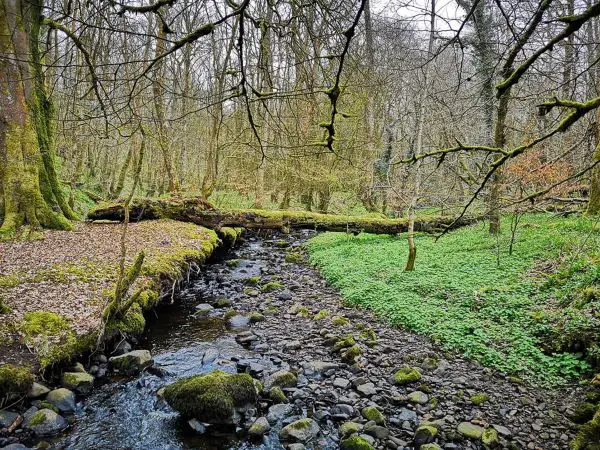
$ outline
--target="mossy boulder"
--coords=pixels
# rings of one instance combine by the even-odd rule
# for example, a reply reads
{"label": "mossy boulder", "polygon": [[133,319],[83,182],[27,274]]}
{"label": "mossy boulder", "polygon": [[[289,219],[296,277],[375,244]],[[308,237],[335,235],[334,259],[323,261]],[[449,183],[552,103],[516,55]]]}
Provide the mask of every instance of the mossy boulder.
{"label": "mossy boulder", "polygon": [[484,428],[478,425],[473,424],[469,422],[463,422],[458,425],[457,431],[462,435],[470,439],[476,440],[480,440],[485,430]]}
{"label": "mossy boulder", "polygon": [[218,370],[204,375],[197,375],[179,380],[165,388],[163,395],[168,404],[186,418],[195,418],[203,422],[217,424],[235,424],[239,423],[247,409],[255,405],[258,397],[254,382],[251,376],[247,374],[231,374]]}
{"label": "mossy boulder", "polygon": [[318,424],[313,420],[309,418],[305,418],[293,422],[283,427],[279,434],[280,439],[284,441],[303,442],[301,443],[308,442],[316,438],[320,431]]}
{"label": "mossy boulder", "polygon": [[267,377],[265,381],[266,388],[270,390],[272,387],[276,386],[282,388],[288,388],[295,387],[297,383],[297,379],[296,375],[291,372],[285,370],[281,370],[274,373]]}
{"label": "mossy boulder", "polygon": [[385,417],[381,411],[377,408],[373,406],[366,406],[361,411],[362,416],[369,421],[372,421],[379,425],[385,424]]}
{"label": "mossy boulder", "polygon": [[393,376],[393,383],[397,385],[403,385],[407,384],[421,380],[421,374],[418,369],[413,367],[405,366],[396,372]]}
{"label": "mossy boulder", "polygon": [[438,434],[438,430],[435,426],[428,424],[423,424],[418,427],[415,431],[413,438],[413,442],[416,447],[433,442]]}
{"label": "mossy boulder", "polygon": [[6,364],[1,366],[0,367],[0,406],[3,399],[26,394],[29,390],[33,383],[33,376],[30,369],[27,367],[20,367]]}
{"label": "mossy boulder", "polygon": [[50,391],[45,400],[55,407],[61,412],[65,413],[69,413],[75,411],[76,406],[76,402],[75,395],[71,390],[64,388],[60,388]]}
{"label": "mossy boulder", "polygon": [[265,434],[270,430],[270,425],[266,417],[260,417],[252,424],[248,430],[249,436],[257,438],[261,437]]}
{"label": "mossy boulder", "polygon": [[68,426],[67,421],[61,416],[52,410],[46,408],[38,411],[29,416],[25,421],[23,425],[23,428],[30,430],[35,434],[39,436],[51,436],[57,434]]}
{"label": "mossy boulder", "polygon": [[147,350],[136,350],[117,356],[109,358],[109,366],[120,374],[131,376],[140,372],[152,364],[152,358],[150,352]]}
{"label": "mossy boulder", "polygon": [[86,395],[90,393],[93,387],[94,381],[94,377],[88,373],[76,372],[66,372],[62,374],[61,381],[61,385],[66,388],[77,392],[81,394]]}
{"label": "mossy boulder", "polygon": [[373,450],[374,448],[367,440],[360,436],[354,435],[345,439],[340,442],[340,450]]}

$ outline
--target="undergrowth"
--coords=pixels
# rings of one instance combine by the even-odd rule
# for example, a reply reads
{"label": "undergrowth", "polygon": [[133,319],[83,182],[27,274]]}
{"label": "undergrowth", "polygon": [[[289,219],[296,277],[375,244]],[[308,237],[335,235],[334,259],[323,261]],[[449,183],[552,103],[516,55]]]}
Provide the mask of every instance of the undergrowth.
{"label": "undergrowth", "polygon": [[510,235],[508,218],[499,238],[489,236],[483,224],[467,227],[450,233],[437,241],[432,236],[422,235],[417,236],[418,255],[415,272],[404,272],[408,247],[405,237],[363,234],[352,238],[342,233],[324,233],[309,242],[310,258],[329,281],[339,288],[349,303],[371,308],[392,323],[429,336],[447,349],[454,349],[500,371],[518,375],[540,384],[560,384],[580,375],[598,360],[600,284],[600,228],[589,219],[579,217],[559,218],[543,215],[525,216],[518,230],[512,256],[508,254]]}

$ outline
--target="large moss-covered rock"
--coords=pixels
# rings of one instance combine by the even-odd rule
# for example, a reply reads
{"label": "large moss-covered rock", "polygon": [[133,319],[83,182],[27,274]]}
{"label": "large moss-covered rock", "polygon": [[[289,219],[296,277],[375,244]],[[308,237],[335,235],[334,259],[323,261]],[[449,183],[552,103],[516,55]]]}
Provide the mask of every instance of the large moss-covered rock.
{"label": "large moss-covered rock", "polygon": [[32,385],[33,381],[33,377],[29,368],[25,367],[19,367],[7,364],[0,366],[0,407],[3,398],[10,398],[13,396],[20,396],[26,394]]}
{"label": "large moss-covered rock", "polygon": [[373,406],[366,406],[361,411],[362,416],[369,421],[372,421],[379,425],[383,425],[385,421],[385,417],[379,409]]}
{"label": "large moss-covered rock", "polygon": [[179,380],[164,389],[164,397],[168,404],[185,417],[193,417],[203,422],[217,424],[235,424],[239,423],[245,411],[256,403],[258,397],[253,379],[247,374],[229,374],[222,371],[215,371],[205,375],[198,375]]}
{"label": "large moss-covered rock", "polygon": [[26,419],[23,425],[24,428],[30,430],[38,436],[49,436],[57,434],[68,426],[67,420],[50,409],[41,409],[30,416]]}
{"label": "large moss-covered rock", "polygon": [[117,356],[109,358],[109,364],[112,369],[117,371],[121,374],[131,376],[140,372],[152,364],[152,358],[150,352],[147,350],[136,350]]}
{"label": "large moss-covered rock", "polygon": [[597,411],[592,420],[581,426],[579,431],[574,440],[570,444],[570,450],[600,450],[600,410]]}
{"label": "large moss-covered rock", "polygon": [[320,429],[317,423],[313,420],[309,418],[305,418],[293,422],[284,427],[280,432],[279,437],[285,441],[308,442],[314,439],[319,433]]}
{"label": "large moss-covered rock", "polygon": [[73,390],[81,394],[86,395],[90,393],[93,387],[94,380],[93,376],[87,373],[75,372],[66,372],[62,374],[61,382],[62,386],[68,389]]}
{"label": "large moss-covered rock", "polygon": [[291,372],[283,370],[280,370],[270,375],[265,381],[265,388],[269,389],[272,387],[277,386],[281,388],[288,388],[295,387],[297,383],[297,379],[296,375]]}
{"label": "large moss-covered rock", "polygon": [[373,450],[374,448],[367,440],[357,435],[354,435],[350,437],[341,441],[340,444],[340,450]]}

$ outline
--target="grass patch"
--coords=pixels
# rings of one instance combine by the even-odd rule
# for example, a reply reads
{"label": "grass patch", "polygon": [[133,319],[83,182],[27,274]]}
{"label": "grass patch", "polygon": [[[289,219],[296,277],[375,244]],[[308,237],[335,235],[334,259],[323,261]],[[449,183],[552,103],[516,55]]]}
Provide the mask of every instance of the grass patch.
{"label": "grass patch", "polygon": [[490,237],[482,225],[467,227],[448,234],[436,243],[433,237],[424,235],[417,236],[418,255],[415,272],[404,272],[407,253],[407,239],[388,236],[363,234],[351,239],[342,233],[324,233],[309,242],[310,260],[318,266],[325,277],[338,288],[350,303],[370,308],[391,322],[429,336],[447,349],[454,349],[500,371],[520,375],[541,384],[560,384],[588,370],[597,348],[599,324],[597,315],[598,301],[596,290],[600,283],[600,233],[591,220],[579,217],[555,218],[545,215],[532,215],[524,218],[518,231],[513,254],[508,254],[509,233],[507,219],[500,238]]}

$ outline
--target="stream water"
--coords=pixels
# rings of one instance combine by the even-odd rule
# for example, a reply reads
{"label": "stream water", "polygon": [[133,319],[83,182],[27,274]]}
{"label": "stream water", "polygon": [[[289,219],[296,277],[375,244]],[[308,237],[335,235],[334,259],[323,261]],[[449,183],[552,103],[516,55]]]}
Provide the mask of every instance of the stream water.
{"label": "stream water", "polygon": [[224,260],[205,265],[200,273],[177,295],[173,304],[161,306],[154,317],[149,318],[146,332],[137,347],[151,350],[157,370],[146,371],[134,379],[112,378],[86,399],[71,432],[59,443],[59,447],[70,449],[222,449],[226,448],[247,449],[283,449],[278,439],[279,423],[259,444],[247,442],[244,437],[234,432],[198,435],[163,401],[155,395],[158,389],[181,377],[204,373],[217,369],[233,373],[238,372],[239,361],[249,357],[267,367],[273,367],[273,361],[245,349],[235,342],[235,334],[245,329],[247,322],[242,316],[223,319],[223,309],[216,309],[207,317],[198,317],[196,305],[213,301],[215,296],[231,298],[241,295],[245,287],[244,280],[252,276],[257,276],[267,269],[274,270],[264,246],[273,247],[269,250],[283,252],[275,246],[269,246],[268,241],[257,237],[251,238],[229,254],[227,258],[239,258],[237,267],[230,269]]}

